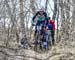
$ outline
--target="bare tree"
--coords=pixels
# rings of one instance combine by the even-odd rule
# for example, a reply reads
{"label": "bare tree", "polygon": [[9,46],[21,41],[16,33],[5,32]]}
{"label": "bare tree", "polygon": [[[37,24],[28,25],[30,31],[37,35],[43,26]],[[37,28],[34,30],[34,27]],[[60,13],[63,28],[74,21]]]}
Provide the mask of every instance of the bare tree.
{"label": "bare tree", "polygon": [[25,33],[25,29],[24,18],[24,12],[23,5],[24,7],[23,2],[23,0],[19,0],[20,8],[20,24],[21,28],[20,29],[23,35]]}
{"label": "bare tree", "polygon": [[51,17],[55,20],[57,12],[57,0],[54,0],[54,8],[53,17]]}
{"label": "bare tree", "polygon": [[45,11],[47,11],[48,0],[46,0],[45,7]]}

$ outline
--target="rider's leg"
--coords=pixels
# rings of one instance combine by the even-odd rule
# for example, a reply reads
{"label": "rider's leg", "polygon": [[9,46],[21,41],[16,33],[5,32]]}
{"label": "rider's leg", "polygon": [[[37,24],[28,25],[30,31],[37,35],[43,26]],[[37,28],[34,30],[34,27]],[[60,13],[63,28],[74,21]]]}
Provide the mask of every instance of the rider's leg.
{"label": "rider's leg", "polygon": [[48,49],[51,43],[50,40],[50,34],[49,36],[50,32],[51,31],[47,30],[47,34],[46,38],[48,45]]}
{"label": "rider's leg", "polygon": [[40,22],[38,20],[35,27],[35,32],[34,36],[36,36],[37,30],[37,26],[41,25],[40,24]]}
{"label": "rider's leg", "polygon": [[35,26],[35,31],[34,36],[36,36],[37,28],[37,26]]}
{"label": "rider's leg", "polygon": [[54,37],[54,31],[52,29],[51,33],[52,39],[52,44],[53,46],[55,42]]}
{"label": "rider's leg", "polygon": [[48,43],[46,39],[47,36],[46,32],[44,33],[43,44],[45,46],[43,46],[46,50],[48,47]]}
{"label": "rider's leg", "polygon": [[36,51],[39,45],[40,45],[39,36],[39,30],[40,22],[38,20],[35,28],[35,38],[36,36],[35,40],[36,44],[35,42],[35,49]]}
{"label": "rider's leg", "polygon": [[48,37],[49,45],[53,44],[52,43],[51,34],[51,30],[49,30],[48,33]]}

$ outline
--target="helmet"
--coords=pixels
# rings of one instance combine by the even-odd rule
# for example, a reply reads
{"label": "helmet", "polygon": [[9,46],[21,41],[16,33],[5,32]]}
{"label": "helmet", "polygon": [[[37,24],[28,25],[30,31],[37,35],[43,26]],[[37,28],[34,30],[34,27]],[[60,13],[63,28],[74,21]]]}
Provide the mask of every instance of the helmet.
{"label": "helmet", "polygon": [[48,20],[52,19],[50,18],[52,17],[48,17]]}
{"label": "helmet", "polygon": [[38,10],[41,11],[45,11],[45,8],[43,6]]}

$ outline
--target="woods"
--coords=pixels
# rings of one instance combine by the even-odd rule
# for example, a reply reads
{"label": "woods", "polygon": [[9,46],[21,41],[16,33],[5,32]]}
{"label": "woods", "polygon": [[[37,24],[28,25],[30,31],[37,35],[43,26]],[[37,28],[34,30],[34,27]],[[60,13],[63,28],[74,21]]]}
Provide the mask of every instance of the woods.
{"label": "woods", "polygon": [[[54,46],[52,46],[50,50],[46,53],[38,53],[32,50],[33,49],[27,49],[29,50],[22,49],[22,50],[17,47],[20,45],[20,42],[24,35],[26,37],[28,42],[30,43],[28,44],[31,44],[34,38],[34,30],[32,24],[31,26],[32,18],[39,9],[41,5],[41,2],[40,5],[39,5],[37,0],[0,0],[0,59],[3,60],[13,60],[12,57],[15,57],[14,58],[14,60],[19,60],[17,59],[21,60],[25,60],[25,53],[29,56],[26,60],[55,60],[53,59],[57,58],[57,60],[61,60],[59,59],[65,60],[63,59],[67,60],[71,60],[70,59],[74,60],[75,58],[74,50],[75,48],[75,0],[56,0],[50,1],[52,0],[46,0],[44,5],[45,9],[45,12],[46,10],[48,16],[50,16],[53,20],[54,18],[56,30],[55,31],[55,41],[56,41]],[[20,56],[18,58],[16,55],[16,54]],[[27,52],[29,51],[31,53],[27,53]],[[29,54],[32,53],[32,56]],[[52,1],[53,5],[51,3]],[[69,49],[68,50],[68,51],[65,50]],[[42,58],[40,57],[43,56]],[[40,1],[42,0],[38,0]],[[13,51],[14,53],[12,53]],[[47,58],[46,56],[47,54]],[[44,57],[45,55],[45,59]],[[66,57],[68,58],[65,58]],[[12,55],[13,54],[13,56]]]}

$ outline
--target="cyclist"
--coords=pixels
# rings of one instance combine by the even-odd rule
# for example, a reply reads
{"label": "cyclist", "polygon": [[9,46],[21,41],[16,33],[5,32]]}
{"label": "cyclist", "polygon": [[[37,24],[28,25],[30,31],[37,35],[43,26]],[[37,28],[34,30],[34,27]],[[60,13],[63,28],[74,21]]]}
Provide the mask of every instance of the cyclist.
{"label": "cyclist", "polygon": [[39,25],[44,24],[45,20],[47,20],[47,15],[45,11],[44,7],[40,7],[42,8],[33,16],[32,21],[33,21],[32,24],[33,26],[35,22],[36,27],[35,25],[35,35],[36,37],[37,27],[37,26],[41,26]]}

